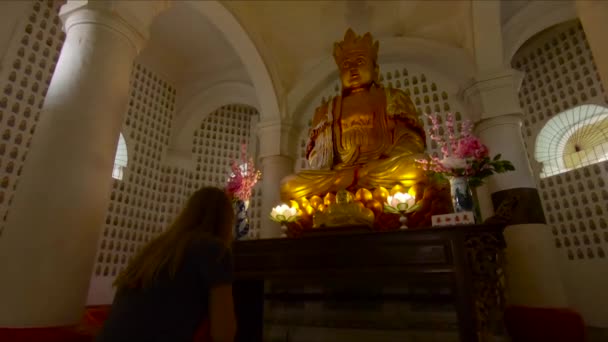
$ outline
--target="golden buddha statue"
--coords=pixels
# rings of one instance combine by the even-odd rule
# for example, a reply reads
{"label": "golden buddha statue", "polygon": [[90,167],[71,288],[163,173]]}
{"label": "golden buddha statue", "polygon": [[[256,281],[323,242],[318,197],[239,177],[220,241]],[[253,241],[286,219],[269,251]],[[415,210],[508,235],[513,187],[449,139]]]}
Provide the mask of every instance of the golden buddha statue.
{"label": "golden buddha statue", "polygon": [[[284,178],[281,184],[281,197],[283,201],[317,198],[323,198],[344,189],[354,193],[363,188],[369,193],[375,189],[389,190],[395,187],[407,189],[424,181],[426,177],[423,171],[415,166],[414,160],[425,156],[425,132],[415,107],[410,98],[401,90],[383,87],[379,81],[379,67],[377,63],[379,43],[374,41],[370,33],[358,37],[350,28],[346,33],[342,42],[335,43],[333,55],[340,72],[342,86],[341,93],[316,109],[313,119],[306,151],[306,156],[312,169]],[[381,210],[381,203],[374,203],[375,208]]]}

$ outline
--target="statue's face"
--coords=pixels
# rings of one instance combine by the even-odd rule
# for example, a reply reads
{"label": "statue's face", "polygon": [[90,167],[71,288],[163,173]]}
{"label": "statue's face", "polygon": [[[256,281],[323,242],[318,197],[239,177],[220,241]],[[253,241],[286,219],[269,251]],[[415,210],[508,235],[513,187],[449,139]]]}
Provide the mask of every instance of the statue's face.
{"label": "statue's face", "polygon": [[375,77],[375,65],[369,56],[362,52],[353,52],[344,58],[341,65],[339,66],[342,85],[344,89],[355,89],[367,86],[371,84]]}

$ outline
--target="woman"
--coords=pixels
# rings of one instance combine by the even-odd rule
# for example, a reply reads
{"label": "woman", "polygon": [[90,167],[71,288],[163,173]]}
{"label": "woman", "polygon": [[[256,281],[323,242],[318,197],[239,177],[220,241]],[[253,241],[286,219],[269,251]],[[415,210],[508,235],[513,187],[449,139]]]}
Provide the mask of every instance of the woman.
{"label": "woman", "polygon": [[187,202],[186,206],[170,228],[142,248],[125,270],[118,276],[114,284],[118,288],[108,318],[97,340],[98,342],[145,341],[164,341],[168,342],[193,341],[196,330],[205,319],[209,318],[211,338],[215,342],[233,342],[235,331],[235,320],[232,293],[232,257],[230,251],[234,214],[230,200],[222,190],[208,187],[196,191]]}

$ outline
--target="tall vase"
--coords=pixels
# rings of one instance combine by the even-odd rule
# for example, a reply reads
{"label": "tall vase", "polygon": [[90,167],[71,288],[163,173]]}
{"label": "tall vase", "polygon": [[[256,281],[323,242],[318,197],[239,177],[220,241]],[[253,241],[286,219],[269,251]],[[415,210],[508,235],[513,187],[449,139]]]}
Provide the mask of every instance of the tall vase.
{"label": "tall vase", "polygon": [[476,189],[470,187],[468,177],[449,177],[450,184],[452,201],[455,212],[472,212],[475,223],[481,223],[481,213],[478,200]]}
{"label": "tall vase", "polygon": [[237,199],[233,203],[236,218],[235,219],[235,225],[233,233],[235,240],[241,240],[245,239],[248,235],[249,229],[249,220],[248,211],[249,201],[245,201]]}

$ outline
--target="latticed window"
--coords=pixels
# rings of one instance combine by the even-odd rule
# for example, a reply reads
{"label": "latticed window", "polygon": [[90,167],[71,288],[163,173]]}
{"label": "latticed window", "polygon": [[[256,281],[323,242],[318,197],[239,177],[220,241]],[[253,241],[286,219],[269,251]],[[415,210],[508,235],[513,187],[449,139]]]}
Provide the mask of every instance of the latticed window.
{"label": "latticed window", "polygon": [[127,167],[128,161],[127,146],[124,138],[121,132],[119,139],[115,156],[114,166],[112,176],[115,179],[122,180],[123,178],[124,169]]}
{"label": "latticed window", "polygon": [[581,105],[562,112],[547,122],[540,132],[536,140],[535,159],[542,164],[541,178],[552,176],[582,167],[608,160],[608,108],[597,105]]}

